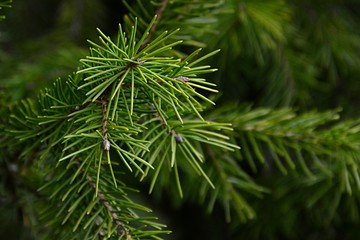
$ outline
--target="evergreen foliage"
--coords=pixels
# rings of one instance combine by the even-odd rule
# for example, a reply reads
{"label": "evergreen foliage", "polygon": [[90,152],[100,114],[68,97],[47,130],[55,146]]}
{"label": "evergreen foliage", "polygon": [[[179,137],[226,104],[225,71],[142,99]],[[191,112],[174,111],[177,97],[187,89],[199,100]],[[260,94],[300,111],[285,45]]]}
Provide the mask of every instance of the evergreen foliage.
{"label": "evergreen foliage", "polygon": [[[27,34],[29,29],[18,27],[12,15],[37,4],[17,0],[1,25],[0,72],[0,169],[1,233],[12,231],[10,238],[31,239],[200,239],[356,239],[360,234],[358,230],[360,195],[360,125],[358,113],[359,92],[360,34],[359,28],[360,6],[356,1],[306,1],[298,2],[279,0],[143,1],[124,1],[117,3],[95,1],[91,6],[82,1],[59,1],[56,6],[58,13],[49,23],[47,34],[34,27],[34,34],[25,39],[16,36],[15,32]],[[79,43],[81,34],[96,40],[88,40],[89,52]],[[110,18],[93,23],[96,17],[114,13],[117,22]],[[9,7],[11,1],[0,1],[0,7]],[[40,3],[42,11],[49,11],[49,6]],[[100,27],[92,33],[90,27]],[[118,22],[117,28],[108,27]]]}

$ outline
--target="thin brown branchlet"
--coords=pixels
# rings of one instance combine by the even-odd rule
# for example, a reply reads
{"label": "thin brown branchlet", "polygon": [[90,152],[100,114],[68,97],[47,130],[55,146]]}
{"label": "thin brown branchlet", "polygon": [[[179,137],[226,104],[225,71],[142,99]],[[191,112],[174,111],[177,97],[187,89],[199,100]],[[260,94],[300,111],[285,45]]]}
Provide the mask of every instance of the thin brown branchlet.
{"label": "thin brown branchlet", "polygon": [[103,139],[102,145],[104,150],[106,151],[110,151],[110,142],[108,138],[107,118],[106,108],[107,104],[107,99],[106,101],[107,94],[103,94],[101,98],[101,102],[102,118],[102,132],[101,132]]}
{"label": "thin brown branchlet", "polygon": [[[100,202],[107,210],[113,221],[116,224],[118,233],[126,236],[126,239],[132,239],[127,228],[125,227],[124,223],[119,220],[120,219],[119,215],[115,212],[113,208],[100,189],[98,192],[97,196]],[[87,179],[90,186],[94,189],[96,189],[96,184],[94,180],[89,176],[88,175]],[[101,232],[99,232],[99,237],[101,237]]]}

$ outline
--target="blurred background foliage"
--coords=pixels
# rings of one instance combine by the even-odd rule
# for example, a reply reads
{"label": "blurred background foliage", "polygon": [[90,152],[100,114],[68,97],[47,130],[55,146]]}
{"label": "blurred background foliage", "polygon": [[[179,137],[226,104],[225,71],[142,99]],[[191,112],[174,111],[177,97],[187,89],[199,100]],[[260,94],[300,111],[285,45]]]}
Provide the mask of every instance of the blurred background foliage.
{"label": "blurred background foliage", "polygon": [[[358,120],[360,115],[358,109],[360,101],[360,3],[355,0],[314,0],[296,1],[274,0],[171,1],[61,0],[14,0],[11,8],[1,8],[1,14],[6,14],[6,19],[0,22],[0,107],[4,108],[17,100],[36,96],[39,91],[59,77],[64,78],[77,70],[80,61],[88,52],[87,39],[97,39],[97,27],[108,35],[116,34],[118,23],[132,23],[137,15],[140,29],[144,27],[167,1],[155,35],[165,30],[182,29],[174,38],[185,40],[185,46],[173,51],[180,56],[185,55],[198,47],[204,48],[206,52],[221,48],[220,54],[209,60],[209,64],[219,69],[215,74],[209,74],[206,79],[217,84],[222,96],[216,98],[217,107],[207,109],[207,119],[233,123],[235,131],[231,139],[243,149],[231,156],[222,155],[209,149],[203,149],[216,168],[208,168],[209,176],[214,173],[214,182],[219,186],[215,196],[204,186],[199,194],[195,186],[203,184],[202,179],[185,178],[182,185],[188,186],[184,195],[185,201],[179,201],[178,195],[164,182],[150,197],[145,193],[143,201],[147,202],[174,233],[173,239],[355,239],[360,237],[358,228],[360,191],[357,170],[359,166],[359,147]],[[17,204],[29,206],[36,203],[36,194],[29,195],[24,199],[13,199],[17,195],[10,192],[17,188],[11,185],[11,170],[4,153],[0,153],[1,160],[0,213],[0,235],[15,239],[33,239],[21,226],[27,227],[30,216],[24,216]],[[331,124],[339,117],[339,108],[342,121],[349,120],[336,125]],[[146,193],[149,186],[133,182]]]}

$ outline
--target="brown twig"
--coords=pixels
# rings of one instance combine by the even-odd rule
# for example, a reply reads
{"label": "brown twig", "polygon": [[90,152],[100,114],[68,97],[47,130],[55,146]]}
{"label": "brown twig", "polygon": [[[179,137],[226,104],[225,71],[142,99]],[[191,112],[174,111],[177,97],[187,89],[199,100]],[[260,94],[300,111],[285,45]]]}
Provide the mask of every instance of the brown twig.
{"label": "brown twig", "polygon": [[[125,234],[126,238],[127,239],[131,239],[131,235],[129,234],[128,230],[123,223],[119,220],[119,216],[118,215],[114,210],[110,204],[106,199],[105,195],[100,191],[102,190],[98,190],[98,194],[97,195],[99,199],[101,204],[106,208],[117,227],[120,234]],[[90,185],[93,189],[96,189],[96,184],[94,180],[89,176],[88,175],[87,179]]]}
{"label": "brown twig", "polygon": [[[102,191],[96,187],[96,183],[91,176],[88,175],[86,179],[88,183],[95,192],[97,188],[97,197],[102,205],[106,208],[110,215],[113,221],[116,225],[118,229],[118,234],[119,232],[122,236],[124,234],[126,237],[126,239],[132,239],[130,234],[124,223],[119,220],[120,218],[116,212],[114,212],[114,210]],[[103,239],[105,235],[101,230],[98,235],[99,239]],[[75,163],[77,167],[80,167],[79,159],[78,161],[77,159]],[[85,173],[84,169],[79,170],[83,173]]]}
{"label": "brown twig", "polygon": [[106,101],[107,94],[103,94],[101,97],[102,116],[102,130],[103,144],[103,148],[105,151],[109,151],[110,149],[110,143],[108,139],[108,135],[107,120],[106,105],[107,107],[107,99]]}
{"label": "brown twig", "polygon": [[162,17],[163,14],[169,2],[169,0],[164,0],[160,3],[160,7],[157,9],[155,15],[156,13],[157,18],[153,25],[152,26],[149,31],[149,35],[147,37],[144,41],[140,49],[144,49],[152,38],[155,32],[159,22]]}

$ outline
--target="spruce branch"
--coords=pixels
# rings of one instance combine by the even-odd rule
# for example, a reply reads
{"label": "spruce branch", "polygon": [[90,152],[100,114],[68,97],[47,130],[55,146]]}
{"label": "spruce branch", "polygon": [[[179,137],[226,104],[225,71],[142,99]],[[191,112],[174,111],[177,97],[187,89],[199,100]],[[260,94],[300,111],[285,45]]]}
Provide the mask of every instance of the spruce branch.
{"label": "spruce branch", "polygon": [[[56,239],[159,239],[169,232],[142,202],[132,187],[140,180],[167,205],[186,207],[195,199],[200,201],[199,208],[212,212],[212,218],[205,217],[184,231],[195,228],[188,238],[271,239],[320,238],[356,239],[358,235],[360,184],[359,160],[360,156],[359,119],[344,121],[349,116],[358,118],[359,37],[359,3],[353,2],[326,1],[321,6],[316,2],[213,0],[205,1],[169,0],[137,1],[124,1],[124,21],[113,38],[99,30],[100,39],[90,42],[90,53],[81,60],[81,68],[71,76],[57,80],[34,97],[13,103],[12,99],[18,99],[32,91],[25,87],[63,73],[63,63],[72,70],[77,64],[73,60],[84,54],[77,46],[57,48],[61,29],[69,29],[69,0],[57,8],[61,18],[46,22],[51,27],[44,31],[42,22],[23,38],[21,32],[28,32],[26,21],[11,20],[0,40],[6,47],[0,54],[0,157],[0,202],[1,231],[16,216],[16,232],[20,232],[19,224],[31,229],[25,238]],[[106,19],[99,17],[109,4],[98,1],[95,5],[84,5],[84,30],[93,23],[94,15],[103,27],[116,10],[105,12]],[[218,100],[217,110],[212,109],[217,86],[201,78],[204,73],[219,83],[224,93]],[[215,76],[213,68],[202,63],[218,52],[222,48],[222,54],[212,60],[222,70]],[[338,110],[308,112],[309,108],[329,109],[339,105],[345,108],[341,119]],[[254,101],[257,108],[225,103],[238,101]],[[181,208],[181,213],[194,219],[203,215]],[[16,12],[34,5],[20,1]],[[229,223],[223,223],[218,211],[220,205]],[[49,10],[46,4],[35,10],[53,12],[58,3]],[[9,5],[10,1],[0,0],[0,8]],[[206,54],[193,48],[209,47]],[[201,225],[208,226],[214,231],[201,231]],[[45,37],[39,44],[39,33]],[[273,107],[292,106],[278,110]],[[0,9],[0,21],[5,11]]]}
{"label": "spruce branch", "polygon": [[309,207],[316,203],[324,201],[328,196],[328,191],[339,197],[329,210],[333,214],[339,206],[340,199],[351,195],[360,187],[359,182],[358,157],[360,153],[359,144],[359,121],[333,122],[339,119],[338,111],[319,112],[310,112],[298,115],[291,109],[274,110],[266,109],[252,109],[246,106],[241,107],[235,105],[221,108],[221,113],[218,112],[211,116],[221,116],[232,122],[235,134],[234,139],[242,148],[239,156],[233,159],[233,161],[245,160],[255,174],[263,174],[268,177],[277,175],[276,169],[294,179],[292,190],[295,186],[301,189],[305,187],[319,189],[318,194],[305,200]]}
{"label": "spruce branch", "polygon": [[[154,17],[146,31],[138,38],[136,21],[130,32],[124,33],[120,24],[116,42],[100,31],[100,44],[91,42],[90,56],[81,60],[84,67],[65,81],[58,79],[52,86],[40,92],[37,101],[27,100],[16,105],[8,122],[7,137],[17,139],[27,147],[22,156],[26,158],[35,146],[42,150],[35,157],[42,159],[42,165],[56,166],[56,169],[48,168],[44,175],[51,176],[47,183],[39,190],[49,197],[51,211],[44,213],[44,219],[51,222],[51,228],[66,224],[80,236],[123,237],[129,239],[143,237],[157,238],[159,234],[169,233],[161,229],[165,226],[155,222],[152,218],[138,216],[135,211],[149,212],[151,210],[132,202],[126,193],[126,184],[120,180],[121,171],[127,168],[131,172],[141,175],[141,180],[151,174],[150,193],[157,180],[168,174],[162,166],[168,164],[174,173],[178,191],[182,197],[182,190],[179,169],[186,169],[190,163],[195,173],[204,178],[213,189],[215,186],[200,165],[205,161],[198,143],[208,144],[229,151],[237,149],[236,145],[226,142],[229,138],[220,132],[232,129],[230,124],[205,121],[201,114],[204,108],[203,102],[214,103],[196,90],[215,92],[214,85],[197,75],[217,71],[206,65],[199,65],[202,61],[218,52],[214,51],[194,60],[200,50],[195,51],[184,59],[177,59],[172,56],[171,49],[182,41],[171,42],[169,38],[177,32],[165,32],[141,48],[155,22]],[[51,221],[51,213],[57,215],[58,219]],[[150,227],[136,228],[140,223]],[[34,145],[33,138],[38,139]],[[59,236],[65,237],[59,232]]]}
{"label": "spruce branch", "polygon": [[[55,179],[43,186],[40,190],[46,194],[51,193],[50,200],[55,203],[59,196],[62,200],[63,204],[53,207],[47,208],[42,217],[47,221],[55,215],[58,217],[52,220],[52,227],[56,227],[60,223],[64,229],[68,229],[72,232],[79,238],[95,237],[106,238],[116,237],[122,239],[139,239],[139,236],[145,236],[149,235],[149,238],[156,238],[155,236],[159,234],[165,234],[170,232],[161,230],[165,226],[154,222],[155,219],[138,215],[135,211],[149,212],[151,210],[133,202],[127,197],[127,193],[130,189],[118,180],[118,187],[115,192],[111,185],[111,176],[100,175],[100,185],[95,178],[97,174],[95,169],[91,170],[88,165],[85,169],[83,164],[74,163],[67,166],[65,172],[63,168],[58,167],[57,171],[63,171],[62,175],[68,176],[72,176],[74,171],[80,171],[80,176],[76,182],[73,177]],[[66,238],[68,232],[57,232],[56,237]],[[57,191],[53,192],[54,186]],[[138,227],[131,226],[133,224]],[[142,228],[139,224],[143,224]],[[70,187],[65,187],[69,184]]]}

